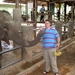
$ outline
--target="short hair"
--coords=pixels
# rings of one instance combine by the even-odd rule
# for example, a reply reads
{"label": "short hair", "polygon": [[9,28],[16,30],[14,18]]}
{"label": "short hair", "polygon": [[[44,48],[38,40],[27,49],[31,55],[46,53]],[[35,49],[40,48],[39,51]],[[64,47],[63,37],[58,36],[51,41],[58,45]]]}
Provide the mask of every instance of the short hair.
{"label": "short hair", "polygon": [[44,6],[44,4],[41,5]]}
{"label": "short hair", "polygon": [[[45,22],[47,21],[51,24],[51,23],[50,20],[46,19]],[[50,27],[51,26],[53,25],[50,25]]]}

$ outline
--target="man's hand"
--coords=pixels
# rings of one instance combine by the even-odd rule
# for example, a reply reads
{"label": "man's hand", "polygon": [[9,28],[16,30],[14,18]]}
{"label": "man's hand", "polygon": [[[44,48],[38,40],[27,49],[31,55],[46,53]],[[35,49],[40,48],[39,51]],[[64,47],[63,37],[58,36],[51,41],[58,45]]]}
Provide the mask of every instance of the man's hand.
{"label": "man's hand", "polygon": [[56,45],[57,49],[60,45],[60,43],[57,43]]}
{"label": "man's hand", "polygon": [[60,44],[61,43],[57,43],[56,46],[56,51],[58,52]]}

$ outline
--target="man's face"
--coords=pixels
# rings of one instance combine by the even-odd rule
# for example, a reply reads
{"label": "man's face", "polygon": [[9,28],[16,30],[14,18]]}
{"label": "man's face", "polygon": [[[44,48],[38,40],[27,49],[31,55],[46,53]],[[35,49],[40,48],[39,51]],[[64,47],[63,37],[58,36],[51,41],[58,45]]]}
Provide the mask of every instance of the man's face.
{"label": "man's face", "polygon": [[49,21],[45,21],[45,27],[47,28],[51,27],[49,26],[51,25]]}

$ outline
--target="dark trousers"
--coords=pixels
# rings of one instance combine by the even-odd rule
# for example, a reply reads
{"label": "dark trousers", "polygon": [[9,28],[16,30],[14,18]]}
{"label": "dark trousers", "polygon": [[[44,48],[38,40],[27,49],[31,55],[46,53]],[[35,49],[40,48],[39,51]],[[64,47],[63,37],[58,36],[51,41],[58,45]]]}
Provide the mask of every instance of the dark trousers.
{"label": "dark trousers", "polygon": [[58,15],[58,20],[60,20],[60,15]]}
{"label": "dark trousers", "polygon": [[44,21],[44,15],[41,15],[40,20],[40,21]]}

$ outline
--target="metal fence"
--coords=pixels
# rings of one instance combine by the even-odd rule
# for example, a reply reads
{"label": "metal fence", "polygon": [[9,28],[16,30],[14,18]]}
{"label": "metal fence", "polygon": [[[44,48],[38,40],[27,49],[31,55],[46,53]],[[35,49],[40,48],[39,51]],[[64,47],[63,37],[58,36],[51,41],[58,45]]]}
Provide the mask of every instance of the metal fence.
{"label": "metal fence", "polygon": [[[11,48],[13,49],[4,50],[0,52],[0,58],[2,58],[2,54],[8,53],[9,52],[17,50],[21,48],[21,52],[23,49],[23,47],[21,46],[17,46],[19,47]],[[22,60],[23,59],[22,56],[22,52],[21,54],[21,59],[18,60],[11,63],[4,66],[3,67],[1,61],[0,64],[0,69],[2,69],[9,66],[18,62]]]}

